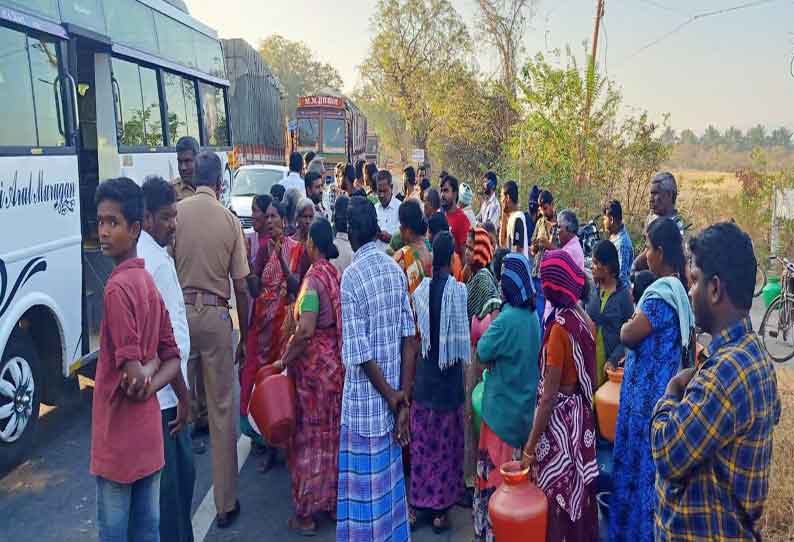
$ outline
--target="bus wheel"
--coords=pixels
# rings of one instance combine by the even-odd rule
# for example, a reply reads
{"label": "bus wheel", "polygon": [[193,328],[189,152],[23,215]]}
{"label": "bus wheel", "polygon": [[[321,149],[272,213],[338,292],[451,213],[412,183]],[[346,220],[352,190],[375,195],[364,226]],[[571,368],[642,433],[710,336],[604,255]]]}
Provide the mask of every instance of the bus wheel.
{"label": "bus wheel", "polygon": [[16,465],[31,448],[39,415],[41,391],[44,387],[41,378],[41,363],[28,333],[17,330],[12,336],[6,346],[0,362],[0,471],[5,471]]}

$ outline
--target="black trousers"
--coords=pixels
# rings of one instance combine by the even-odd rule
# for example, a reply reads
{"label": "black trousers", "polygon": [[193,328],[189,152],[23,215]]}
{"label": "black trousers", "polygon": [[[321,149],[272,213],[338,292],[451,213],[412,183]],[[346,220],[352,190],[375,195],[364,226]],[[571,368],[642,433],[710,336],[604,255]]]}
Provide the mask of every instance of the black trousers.
{"label": "black trousers", "polygon": [[184,429],[175,436],[170,435],[169,423],[176,418],[177,408],[172,408],[161,411],[164,442],[165,465],[162,471],[160,486],[160,539],[164,542],[194,542],[191,517],[191,510],[195,480],[195,469],[193,452],[188,430]]}

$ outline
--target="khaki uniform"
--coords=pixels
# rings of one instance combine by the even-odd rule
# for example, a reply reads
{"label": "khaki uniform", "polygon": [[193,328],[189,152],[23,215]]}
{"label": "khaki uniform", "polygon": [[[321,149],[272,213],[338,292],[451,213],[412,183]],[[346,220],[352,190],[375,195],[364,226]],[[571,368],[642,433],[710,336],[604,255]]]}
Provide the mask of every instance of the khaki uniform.
{"label": "khaki uniform", "polygon": [[185,295],[191,342],[189,366],[195,369],[206,390],[213,469],[214,497],[218,513],[227,513],[235,508],[238,475],[236,445],[237,411],[234,406],[233,393],[236,375],[232,337],[232,323],[228,307],[228,301],[232,293],[229,279],[238,280],[249,276],[249,267],[241,227],[237,218],[220,204],[212,188],[201,186],[196,191],[196,195],[178,203],[178,223],[175,239],[175,260],[178,276]]}
{"label": "khaki uniform", "polygon": [[181,201],[195,195],[197,191],[195,187],[183,181],[180,176],[170,181],[175,190],[176,194],[177,202]]}
{"label": "khaki uniform", "polygon": [[[206,393],[200,369],[196,364],[189,364],[188,369],[188,384],[191,395],[191,416],[194,424],[198,427],[208,427],[208,415],[206,399]],[[196,194],[196,188],[186,183],[179,176],[170,181],[176,193],[177,202],[181,201]],[[169,248],[169,253],[173,256],[174,252],[173,241]]]}

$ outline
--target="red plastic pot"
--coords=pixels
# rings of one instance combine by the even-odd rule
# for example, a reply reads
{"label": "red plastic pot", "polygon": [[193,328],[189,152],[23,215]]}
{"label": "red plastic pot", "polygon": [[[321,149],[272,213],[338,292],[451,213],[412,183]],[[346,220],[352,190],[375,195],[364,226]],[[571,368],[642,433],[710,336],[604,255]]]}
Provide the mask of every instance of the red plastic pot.
{"label": "red plastic pot", "polygon": [[517,460],[503,464],[500,470],[504,483],[494,492],[489,501],[489,515],[493,526],[495,538],[498,542],[546,541],[546,537],[548,517],[548,503],[546,495],[536,486],[529,481],[529,469],[523,469]]}
{"label": "red plastic pot", "polygon": [[[286,447],[294,434],[296,425],[296,392],[293,380],[285,374],[268,374],[262,373],[268,366],[259,370],[249,405],[249,411],[261,433],[269,445],[276,447]],[[263,376],[260,380],[260,372]]]}

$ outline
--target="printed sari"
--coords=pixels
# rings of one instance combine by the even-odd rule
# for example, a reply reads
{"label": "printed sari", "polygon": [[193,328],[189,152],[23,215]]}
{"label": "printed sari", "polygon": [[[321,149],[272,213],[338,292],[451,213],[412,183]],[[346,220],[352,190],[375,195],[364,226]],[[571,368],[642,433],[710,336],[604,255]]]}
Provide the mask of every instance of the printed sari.
{"label": "printed sari", "polygon": [[[598,476],[595,440],[596,435],[593,407],[593,384],[595,377],[595,344],[589,324],[573,308],[557,309],[552,317],[564,328],[570,339],[574,359],[562,361],[574,364],[577,376],[577,391],[570,395],[559,393],[557,404],[552,413],[545,431],[537,443],[535,452],[537,462],[534,466],[534,474],[538,486],[548,497],[549,507],[547,541],[565,540],[575,542],[583,541],[598,542],[597,509],[595,499],[595,482]],[[549,342],[552,326],[550,321],[544,333],[544,343],[539,362],[541,379],[538,390],[538,402],[542,398]]]}
{"label": "printed sari", "polygon": [[316,331],[307,344],[305,351],[289,366],[289,374],[295,381],[297,400],[297,422],[295,434],[288,450],[287,458],[292,484],[292,495],[297,517],[306,517],[319,512],[335,513],[337,503],[338,461],[340,441],[341,408],[344,372],[341,356],[342,329],[340,281],[336,267],[322,258],[310,267],[303,282],[293,313],[294,321],[299,321],[302,313],[309,311],[318,313]]}
{"label": "printed sari", "polygon": [[[262,367],[278,360],[283,351],[289,336],[285,328],[289,311],[290,297],[287,291],[287,278],[284,274],[276,251],[268,252],[267,247],[260,247],[258,251],[254,271],[260,278],[260,295],[255,299],[251,315],[246,346],[246,361],[240,372],[240,414],[243,425],[247,425],[248,405],[253,388],[256,372]],[[300,257],[304,248],[289,237],[282,237],[281,255],[287,262],[292,273],[298,272]]]}
{"label": "printed sari", "polygon": [[409,293],[413,294],[416,289],[421,283],[423,279],[432,275],[432,258],[427,262],[422,262],[420,254],[418,250],[409,245],[404,246],[395,253],[394,258],[407,277]]}

